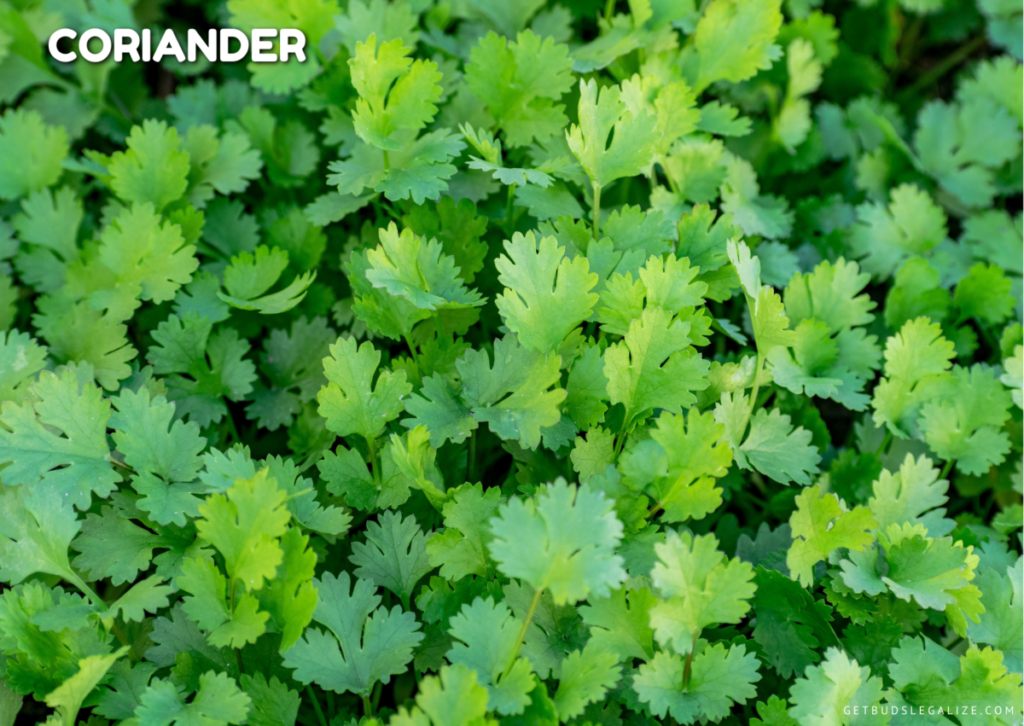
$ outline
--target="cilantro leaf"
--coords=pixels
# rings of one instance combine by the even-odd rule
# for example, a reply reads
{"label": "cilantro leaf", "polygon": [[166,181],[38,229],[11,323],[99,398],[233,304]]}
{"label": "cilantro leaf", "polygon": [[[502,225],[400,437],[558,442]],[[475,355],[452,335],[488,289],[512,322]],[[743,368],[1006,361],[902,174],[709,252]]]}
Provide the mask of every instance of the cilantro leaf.
{"label": "cilantro leaf", "polygon": [[664,542],[654,545],[658,559],[651,572],[651,580],[662,599],[650,609],[650,622],[659,643],[672,647],[680,656],[692,653],[702,630],[713,623],[737,623],[750,608],[749,600],[757,588],[751,581],[755,573],[750,565],[735,558],[730,560],[717,548],[718,540],[712,535],[694,537],[687,533],[680,535],[669,535]]}
{"label": "cilantro leaf", "polygon": [[490,527],[494,537],[488,548],[500,571],[509,577],[522,579],[537,590],[550,590],[556,604],[571,603],[585,598],[592,592],[599,597],[605,596],[625,580],[621,558],[613,553],[622,536],[622,526],[613,512],[613,503],[584,484],[577,488],[560,479],[544,488],[534,500],[526,501],[514,497],[501,507]]}
{"label": "cilantro leaf", "polygon": [[372,523],[367,527],[365,543],[354,543],[350,561],[357,566],[356,576],[376,585],[385,587],[400,597],[407,609],[416,583],[432,569],[426,550],[427,537],[420,529],[413,517],[403,518],[399,514],[389,511],[382,515],[377,523]]}
{"label": "cilantro leaf", "polygon": [[325,689],[367,695],[376,682],[389,683],[391,676],[404,672],[412,656],[412,651],[424,638],[412,613],[402,611],[398,605],[390,611],[380,605],[380,599],[371,583],[356,578],[354,583],[346,571],[337,576],[327,573],[312,582],[320,597],[312,620],[330,629],[330,635],[317,628],[309,628],[293,647],[284,653],[284,665],[294,670],[294,678],[303,683],[315,682]]}
{"label": "cilantro leaf", "polygon": [[868,531],[879,526],[867,507],[856,507],[850,511],[843,511],[835,494],[821,492],[818,485],[806,489],[798,495],[796,500],[797,508],[789,519],[794,540],[786,558],[786,564],[802,585],[806,587],[813,582],[812,567],[837,549],[843,547],[860,552],[874,541]]}
{"label": "cilantro leaf", "polygon": [[330,349],[330,356],[324,359],[324,369],[329,383],[318,393],[319,411],[327,420],[327,428],[339,436],[358,434],[373,440],[383,431],[385,424],[399,415],[403,408],[401,400],[412,391],[403,372],[382,371],[374,385],[373,378],[380,361],[380,353],[368,342],[358,347],[354,338],[340,338]]}
{"label": "cilantro leaf", "polygon": [[106,438],[106,426],[111,414],[110,402],[103,399],[99,388],[91,383],[81,384],[69,369],[60,376],[47,372],[41,373],[38,382],[32,387],[35,403],[26,401],[22,404],[6,401],[0,410],[0,463],[8,464],[2,471],[6,486],[31,485],[34,490],[58,495],[75,507],[83,510],[90,507],[92,492],[104,498],[113,491],[120,478],[110,464],[110,452]]}
{"label": "cilantro leaf", "polygon": [[509,329],[516,333],[525,347],[542,352],[557,350],[568,334],[589,316],[599,297],[591,291],[598,282],[597,275],[590,272],[587,260],[581,257],[571,260],[564,255],[564,248],[557,246],[557,241],[551,237],[536,238],[530,231],[525,236],[517,233],[505,245],[506,254],[494,261],[501,283],[506,286],[504,292],[496,298],[497,307]]}
{"label": "cilantro leaf", "polygon": [[466,68],[466,81],[469,90],[482,101],[501,129],[509,146],[522,146],[535,141],[542,142],[559,133],[567,123],[564,108],[558,101],[571,88],[573,81],[568,48],[549,37],[543,38],[529,29],[516,35],[516,40],[510,43],[504,38],[492,32],[483,37],[471,50]]}
{"label": "cilantro leaf", "polygon": [[753,684],[760,680],[755,654],[747,652],[742,645],[729,646],[728,650],[720,643],[707,648],[693,658],[689,682],[684,684],[684,665],[680,655],[659,652],[650,663],[642,665],[633,679],[633,688],[641,702],[648,704],[654,714],[659,717],[669,714],[682,724],[692,724],[702,718],[714,721],[724,718],[735,703],[743,703],[757,695]]}
{"label": "cilantro leaf", "polygon": [[613,405],[620,403],[626,408],[625,429],[646,418],[656,408],[663,408],[671,412],[680,412],[683,406],[690,406],[697,400],[692,392],[702,390],[708,386],[706,376],[710,365],[690,345],[690,324],[676,319],[660,308],[646,308],[639,319],[632,320],[624,340],[609,346],[604,355],[604,373],[608,380],[608,394]]}

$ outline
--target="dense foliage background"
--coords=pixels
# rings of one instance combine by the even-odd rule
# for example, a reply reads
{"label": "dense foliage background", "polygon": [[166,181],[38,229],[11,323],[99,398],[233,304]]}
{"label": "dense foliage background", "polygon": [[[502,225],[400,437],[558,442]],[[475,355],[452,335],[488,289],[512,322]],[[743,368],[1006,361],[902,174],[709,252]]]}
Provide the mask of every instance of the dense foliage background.
{"label": "dense foliage background", "polygon": [[[1022,693],[1022,36],[1020,0],[560,0],[226,0],[0,0],[0,723],[224,726],[740,723],[782,725],[1022,723]],[[309,39],[309,59],[282,64],[56,64],[42,46],[55,28],[188,28],[301,28]]]}

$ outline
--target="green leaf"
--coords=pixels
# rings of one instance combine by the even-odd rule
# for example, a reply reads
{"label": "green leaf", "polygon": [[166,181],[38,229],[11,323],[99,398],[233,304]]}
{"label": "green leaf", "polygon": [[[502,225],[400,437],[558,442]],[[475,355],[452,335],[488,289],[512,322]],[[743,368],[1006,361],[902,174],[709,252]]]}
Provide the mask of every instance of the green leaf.
{"label": "green leaf", "polygon": [[918,318],[906,323],[897,334],[888,340],[885,351],[884,377],[875,388],[872,404],[875,410],[874,419],[876,426],[886,426],[893,434],[905,438],[922,404],[933,398],[945,383],[954,353],[954,346],[942,336],[941,328],[926,318]]}
{"label": "green leaf", "polygon": [[557,102],[573,85],[568,48],[549,37],[543,38],[529,29],[517,35],[513,43],[494,33],[488,33],[471,49],[466,70],[466,80],[469,90],[481,100],[504,133],[509,147],[523,146],[534,141],[543,142],[560,133],[568,122],[562,104]]}
{"label": "green leaf", "polygon": [[260,672],[251,676],[244,673],[240,679],[243,689],[252,701],[247,722],[253,726],[294,726],[301,701],[300,694],[291,690],[274,675],[268,679]]}
{"label": "green leaf", "polygon": [[893,651],[893,659],[889,669],[896,690],[902,693],[908,703],[926,710],[951,701],[982,712],[987,708],[994,710],[998,707],[1007,715],[1009,708],[1015,708],[1023,695],[1020,674],[1009,674],[1001,661],[1000,653],[990,648],[980,649],[973,645],[959,658],[926,638],[905,636]]}
{"label": "green leaf", "polygon": [[385,587],[397,595],[407,604],[418,581],[432,569],[427,553],[426,544],[427,537],[418,526],[414,517],[404,518],[395,512],[387,511],[380,517],[378,522],[370,522],[367,527],[365,543],[357,542],[353,544],[350,560],[357,567],[355,575],[380,587]]}
{"label": "green leaf", "polygon": [[658,600],[647,588],[631,589],[623,587],[613,591],[606,598],[589,598],[588,605],[580,606],[579,611],[584,623],[590,627],[590,642],[597,648],[617,654],[620,661],[628,662],[635,658],[647,661],[653,657],[653,630],[649,622],[649,612]]}
{"label": "green leaf", "polygon": [[930,459],[923,455],[917,459],[908,453],[895,474],[887,470],[882,471],[877,481],[872,484],[873,495],[867,502],[878,524],[878,529],[884,531],[889,525],[906,523],[923,525],[932,537],[948,534],[956,526],[951,520],[943,518],[945,510],[937,508],[948,502],[946,494],[949,484],[947,480],[939,478],[939,472]]}
{"label": "green leaf", "polygon": [[781,56],[780,48],[773,44],[782,23],[781,3],[774,0],[763,2],[752,0],[716,0],[707,7],[697,26],[694,45],[699,61],[695,86],[698,93],[720,79],[737,83],[753,76],[760,70],[768,69],[773,61]]}
{"label": "green leaf", "polygon": [[[868,726],[881,726],[888,723],[888,717],[879,706],[882,698],[882,682],[880,678],[871,676],[870,668],[861,666],[837,648],[828,648],[825,653],[825,660],[821,665],[809,667],[802,678],[797,679],[790,691],[790,698],[794,704],[789,713],[798,723],[830,721],[839,724],[864,724]],[[872,713],[876,707],[878,714]]]}
{"label": "green leaf", "polygon": [[602,350],[598,345],[584,345],[572,365],[566,386],[565,408],[567,412],[577,426],[582,430],[590,429],[602,422],[608,408],[607,403],[609,399],[607,388],[609,380],[605,377]]}
{"label": "green leaf", "polygon": [[622,559],[613,553],[622,536],[622,526],[613,512],[613,502],[584,485],[577,488],[560,479],[544,488],[534,500],[511,499],[502,507],[490,526],[495,539],[489,545],[490,552],[500,571],[509,577],[522,579],[536,589],[547,589],[553,594],[555,605],[577,602],[592,593],[599,597],[605,597],[625,580]]}
{"label": "green leaf", "polygon": [[353,118],[356,133],[367,143],[385,150],[400,150],[403,144],[395,138],[395,131],[418,131],[432,120],[437,111],[436,103],[442,94],[442,87],[436,83],[442,78],[434,62],[419,60],[413,62],[408,56],[412,49],[404,46],[400,37],[378,45],[376,35],[370,34],[364,42],[356,43],[350,64],[352,83],[359,95]]}
{"label": "green leaf", "polygon": [[160,324],[152,334],[157,345],[150,348],[149,355],[155,373],[160,375],[173,374],[168,377],[168,398],[176,403],[177,412],[202,426],[219,422],[228,411],[222,399],[239,400],[252,391],[252,382],[255,378],[255,366],[242,358],[250,347],[248,343],[240,340],[236,330],[224,328],[211,336],[212,322],[191,311],[182,317],[172,316]]}
{"label": "green leaf", "polygon": [[993,569],[982,569],[975,582],[983,594],[981,602],[985,609],[978,621],[967,623],[967,634],[972,642],[990,645],[1003,653],[1003,663],[1011,672],[1020,673],[1024,662],[1024,618],[1022,618],[1020,588],[1015,589],[1014,582],[1020,582],[1022,561],[1019,557],[1014,567],[1006,567],[1006,576]]}
{"label": "green leaf", "polygon": [[148,119],[140,126],[133,126],[126,141],[127,151],[117,151],[110,157],[108,168],[112,190],[125,202],[150,203],[158,213],[185,193],[190,167],[189,152],[179,150],[180,140],[176,130],[168,127],[165,121]]}
{"label": "green leaf", "polygon": [[[687,416],[662,413],[650,431],[651,438],[661,449],[656,452],[642,443],[632,449],[627,449],[622,458],[621,468],[627,485],[632,489],[648,491],[659,509],[663,510],[662,521],[672,522],[703,518],[721,504],[721,489],[715,486],[716,479],[725,476],[732,461],[732,453],[724,436],[724,427],[716,423],[711,412],[701,415],[691,408]],[[653,469],[651,463],[656,459],[659,463]]]}
{"label": "green leaf", "polygon": [[[724,158],[726,177],[720,189],[722,201],[722,210],[732,215],[735,222],[747,235],[758,235],[771,239],[782,239],[790,236],[793,224],[793,212],[789,210],[787,201],[783,198],[768,194],[762,194],[755,170],[748,160],[728,153]],[[762,4],[753,0],[745,0],[746,5]],[[724,5],[732,4],[727,0],[717,0]]]}
{"label": "green leaf", "polygon": [[500,490],[492,488],[483,490],[480,484],[466,484],[453,492],[449,500],[443,504],[442,512],[446,529],[433,534],[426,544],[426,551],[432,567],[440,567],[441,576],[453,582],[471,575],[486,575],[489,568],[487,549],[491,536],[487,523],[501,502]]}
{"label": "green leaf", "polygon": [[200,518],[195,521],[199,536],[213,544],[223,557],[231,586],[239,582],[249,591],[262,589],[264,580],[271,580],[283,556],[280,546],[276,540],[282,536],[291,516],[284,504],[286,494],[268,474],[267,470],[262,470],[250,479],[240,479],[223,494],[212,494],[199,509]]}
{"label": "green leaf", "polygon": [[878,524],[867,507],[856,507],[850,511],[844,511],[840,506],[839,500],[834,494],[821,492],[818,485],[806,489],[796,497],[796,509],[789,520],[794,540],[786,558],[786,563],[792,573],[805,588],[813,583],[812,567],[818,562],[825,559],[835,550],[842,547],[859,552],[874,541],[868,531],[876,528]]}
{"label": "green leaf", "polygon": [[148,568],[153,556],[153,549],[170,546],[171,539],[154,533],[133,523],[112,507],[103,507],[100,514],[89,514],[81,523],[81,533],[73,540],[72,547],[80,553],[74,560],[74,567],[90,576],[93,581],[109,577],[115,586],[135,580],[139,572]]}
{"label": "green leaf", "polygon": [[104,677],[116,660],[128,652],[128,648],[124,647],[112,654],[103,656],[91,656],[79,661],[79,671],[47,695],[45,701],[46,705],[56,710],[61,722],[65,726],[74,726],[83,703],[88,696]]}
{"label": "green leaf", "polygon": [[581,651],[574,651],[567,656],[562,665],[558,688],[553,699],[560,719],[564,721],[582,714],[587,704],[598,701],[604,697],[608,690],[618,683],[621,673],[621,667],[615,654],[605,651],[598,646],[589,645]]}
{"label": "green leaf", "polygon": [[568,334],[589,317],[599,297],[591,291],[598,282],[598,276],[590,271],[586,258],[568,259],[554,237],[544,237],[538,240],[531,231],[524,235],[517,233],[505,245],[507,257],[503,255],[494,262],[505,290],[496,300],[497,307],[509,329],[517,334],[523,346],[543,353],[558,349]]}
{"label": "green leaf", "polygon": [[978,264],[972,266],[968,275],[958,282],[953,297],[953,303],[960,311],[960,321],[972,318],[992,326],[996,326],[1005,321],[1012,313],[1015,301],[1011,294],[1012,282],[997,265]]}
{"label": "green leaf", "polygon": [[837,646],[839,642],[830,624],[833,618],[831,609],[823,603],[815,600],[808,591],[781,573],[758,566],[755,577],[756,592],[752,601],[756,624],[753,631],[753,638],[765,651],[771,664],[783,679],[804,673],[807,667],[818,663],[821,657],[818,651],[822,646]]}
{"label": "green leaf", "polygon": [[[741,468],[749,470],[754,469],[782,483],[795,482],[806,486],[811,483],[811,475],[817,473],[821,458],[816,448],[811,443],[812,434],[801,427],[792,428],[790,417],[775,409],[769,410],[759,409],[751,419],[749,432],[741,445],[735,440],[731,441],[736,462]],[[717,421],[723,422],[724,409],[721,404],[715,414]]]}
{"label": "green leaf", "polygon": [[750,608],[749,600],[756,590],[752,581],[754,573],[750,565],[735,558],[730,560],[717,548],[718,540],[712,535],[694,537],[685,532],[681,535],[669,535],[664,542],[654,544],[658,559],[651,572],[651,579],[661,599],[650,610],[650,622],[658,642],[682,655],[692,653],[702,629],[714,623],[737,623]]}
{"label": "green leaf", "polygon": [[200,436],[200,427],[193,422],[186,423],[175,419],[175,407],[162,396],[151,397],[150,391],[144,387],[135,392],[124,388],[117,398],[110,399],[115,409],[108,426],[114,430],[112,437],[126,464],[133,468],[136,473],[147,473],[155,475],[167,482],[192,482],[203,467],[199,455],[206,448],[206,440]]}
{"label": "green leaf", "polygon": [[932,101],[921,110],[914,140],[923,170],[935,178],[944,189],[968,207],[984,207],[990,205],[996,193],[995,181],[990,168],[995,169],[1020,153],[1019,125],[1007,110],[986,98],[976,98],[963,105]]}
{"label": "green leaf", "polygon": [[270,621],[281,635],[280,651],[285,652],[295,644],[310,621],[317,604],[317,595],[312,583],[317,559],[313,550],[309,547],[309,537],[303,534],[296,528],[289,528],[281,538],[280,543],[283,557],[275,575],[259,593],[261,609],[270,614]]}
{"label": "green leaf", "polygon": [[653,159],[654,145],[657,141],[656,117],[646,111],[637,115],[628,110],[621,98],[621,89],[615,85],[599,89],[595,80],[580,81],[579,125],[572,125],[567,132],[568,145],[595,186],[602,187],[619,178],[634,176],[648,168]]}
{"label": "green leaf", "polygon": [[479,682],[487,688],[488,694],[487,710],[507,715],[521,713],[530,701],[529,693],[534,684],[529,661],[515,656],[519,632],[521,624],[503,602],[495,603],[490,597],[485,600],[477,597],[471,605],[465,605],[450,620],[449,633],[456,641],[446,655],[450,663],[473,669]]}
{"label": "green leaf", "polygon": [[412,613],[403,611],[396,605],[391,611],[379,606],[381,600],[371,583],[356,578],[354,585],[348,573],[343,572],[338,576],[327,573],[312,583],[320,596],[313,619],[329,629],[330,635],[317,628],[308,628],[296,644],[284,654],[284,665],[294,670],[294,679],[307,684],[315,682],[323,688],[340,693],[348,692],[367,696],[377,681],[387,684],[392,676],[404,672],[412,657],[412,651],[424,638]]}
{"label": "green leaf", "polygon": [[103,399],[99,388],[90,382],[80,386],[72,370],[65,370],[60,377],[44,371],[32,388],[35,404],[27,400],[22,404],[4,402],[0,419],[0,464],[8,464],[2,471],[6,486],[29,485],[36,491],[61,497],[71,505],[83,510],[89,508],[93,491],[102,499],[112,492],[120,478],[110,464],[106,430],[111,411],[110,402]]}
{"label": "green leaf", "polygon": [[858,223],[853,229],[850,239],[850,246],[854,256],[862,259],[861,263],[865,271],[880,279],[890,276],[908,256],[925,254],[942,242],[946,235],[947,219],[945,214],[926,192],[911,184],[903,184],[891,191],[889,207],[879,203],[866,203],[857,209]]}
{"label": "green leaf", "polygon": [[[462,438],[476,426],[466,427],[462,411],[470,412],[476,421],[489,424],[491,430],[503,439],[517,439],[524,448],[536,448],[540,442],[542,428],[552,427],[560,421],[559,405],[565,398],[565,391],[557,387],[550,389],[560,381],[560,357],[552,352],[545,355],[522,349],[515,337],[508,336],[495,341],[493,365],[484,350],[468,350],[455,365],[462,378],[461,398],[464,403],[446,400],[445,423],[458,431]],[[417,423],[415,419],[406,425]],[[430,420],[424,422],[430,428]]]}
{"label": "green leaf", "polygon": [[143,622],[147,612],[153,614],[158,612],[169,604],[168,596],[174,592],[174,587],[162,584],[166,578],[156,575],[137,583],[110,605],[110,613],[119,613],[126,622]]}
{"label": "green leaf", "polygon": [[15,329],[0,332],[0,402],[21,400],[26,395],[38,372],[46,365],[46,348],[40,345],[27,333],[22,333]]}
{"label": "green leaf", "polygon": [[466,288],[455,265],[455,258],[442,253],[442,245],[435,239],[427,240],[415,235],[412,229],[406,228],[399,234],[397,227],[393,222],[388,228],[380,230],[380,246],[367,252],[367,258],[371,269],[367,270],[366,277],[374,287],[386,290],[390,295],[402,297],[421,310],[453,309],[480,306],[485,302],[477,292]]}
{"label": "green leaf", "polygon": [[644,309],[642,316],[631,323],[624,340],[609,346],[604,355],[604,373],[609,382],[607,388],[611,403],[624,405],[627,413],[623,428],[627,429],[635,423],[648,417],[656,407],[675,413],[680,412],[683,407],[692,405],[697,399],[692,392],[705,389],[708,384],[706,377],[710,365],[690,345],[690,323],[677,320],[660,308]]}
{"label": "green leaf", "polygon": [[67,133],[61,126],[48,126],[38,112],[24,109],[9,108],[0,118],[0,176],[0,199],[11,200],[37,192],[57,182],[63,172],[62,164],[69,152]]}
{"label": "green leaf", "polygon": [[168,726],[201,723],[207,726],[225,726],[229,724],[242,724],[246,719],[251,703],[249,696],[238,687],[234,679],[223,673],[208,671],[198,677],[198,691],[191,702],[185,703],[185,694],[169,681],[158,680],[151,684],[142,697],[136,716],[139,726]]}
{"label": "green leaf", "polygon": [[656,654],[651,662],[640,666],[638,673],[633,677],[633,688],[641,702],[648,704],[653,714],[662,718],[668,714],[682,724],[691,724],[703,719],[718,721],[727,716],[734,704],[742,704],[757,695],[753,684],[761,680],[757,669],[757,657],[752,653],[747,653],[742,645],[730,646],[728,650],[720,643],[705,649],[693,658],[689,684],[683,685],[684,664],[680,656],[663,652]]}
{"label": "green leaf", "polygon": [[92,309],[85,300],[71,304],[60,294],[53,296],[45,295],[38,299],[37,306],[39,313],[33,318],[42,338],[48,343],[50,356],[63,361],[87,362],[93,366],[97,382],[108,390],[117,390],[121,380],[130,376],[131,369],[126,363],[136,357],[137,350],[127,343],[127,326],[98,311]]}
{"label": "green leaf", "polygon": [[339,436],[359,434],[368,439],[376,438],[384,429],[386,423],[396,418],[403,409],[402,400],[413,388],[407,383],[405,371],[382,371],[373,385],[373,378],[380,361],[380,354],[369,341],[358,347],[354,338],[340,338],[330,349],[330,357],[324,359],[324,369],[329,383],[318,392],[319,412],[327,421],[327,428]]}

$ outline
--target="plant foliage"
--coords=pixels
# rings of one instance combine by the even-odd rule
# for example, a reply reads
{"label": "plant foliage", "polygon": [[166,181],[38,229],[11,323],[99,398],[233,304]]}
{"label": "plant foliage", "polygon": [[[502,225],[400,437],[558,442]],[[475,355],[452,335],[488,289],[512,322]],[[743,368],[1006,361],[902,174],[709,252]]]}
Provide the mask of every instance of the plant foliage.
{"label": "plant foliage", "polygon": [[[601,726],[718,723],[802,726],[923,723],[998,726],[1022,723],[1022,147],[1021,5],[990,0],[273,0],[0,0],[0,725],[97,726]],[[160,32],[222,26],[302,29],[309,56],[283,63],[56,64],[44,50],[54,28],[147,27]]]}

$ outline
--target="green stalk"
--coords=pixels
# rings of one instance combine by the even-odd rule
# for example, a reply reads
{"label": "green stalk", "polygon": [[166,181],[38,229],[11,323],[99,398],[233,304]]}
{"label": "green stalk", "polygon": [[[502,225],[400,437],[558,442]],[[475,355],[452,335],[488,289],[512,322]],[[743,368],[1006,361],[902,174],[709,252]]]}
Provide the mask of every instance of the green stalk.
{"label": "green stalk", "polygon": [[537,588],[528,610],[527,615],[517,637],[515,645],[513,649],[509,660],[502,674],[502,678],[507,677],[511,670],[517,658],[526,634],[534,616],[537,607],[541,598],[544,588]]}
{"label": "green stalk", "polygon": [[383,163],[385,171],[390,171],[390,160],[388,151],[386,149],[382,149]]}
{"label": "green stalk", "polygon": [[759,351],[757,357],[751,397],[749,409],[743,429],[744,435],[754,412],[755,407],[760,384],[760,379],[764,361],[764,357]]}
{"label": "green stalk", "polygon": [[959,65],[986,43],[985,35],[980,35],[961,46],[922,76],[901,94],[905,97],[911,97],[934,83],[951,70]]}
{"label": "green stalk", "polygon": [[514,233],[514,210],[513,206],[514,192],[517,187],[517,185],[513,183],[508,188],[505,216],[506,236],[510,241]]}
{"label": "green stalk", "polygon": [[105,607],[105,603],[99,596],[79,575],[69,568],[64,576],[82,592],[92,604],[98,607]]}
{"label": "green stalk", "polygon": [[374,714],[374,711],[372,703],[368,695],[362,695],[362,703],[364,712],[364,716],[368,718],[372,718]]}
{"label": "green stalk", "polygon": [[410,338],[408,334],[403,334],[403,338],[411,354],[413,359],[419,369],[419,357],[415,346]]}
{"label": "green stalk", "polygon": [[593,237],[595,241],[599,240],[600,213],[601,201],[601,185],[593,183]]}
{"label": "green stalk", "polygon": [[232,416],[229,411],[226,417],[229,431],[233,438],[233,442],[240,442],[241,438],[238,431]]}
{"label": "green stalk", "polygon": [[879,458],[887,453],[893,439],[893,434],[891,430],[887,428],[886,433],[884,438],[877,451]]}
{"label": "green stalk", "polygon": [[370,456],[370,462],[374,484],[379,487],[381,484],[381,473],[376,448],[376,437],[366,437]]}
{"label": "green stalk", "polygon": [[682,688],[684,692],[688,687],[691,677],[691,671],[693,654],[696,646],[697,638],[697,633],[694,633],[690,651],[686,656],[684,666]]}
{"label": "green stalk", "polygon": [[307,684],[306,691],[313,705],[318,720],[319,726],[328,726],[328,723],[322,710],[311,684]]}
{"label": "green stalk", "polygon": [[943,468],[940,473],[939,478],[942,479],[946,479],[952,468],[954,463],[955,459],[952,458],[947,460]]}
{"label": "green stalk", "polygon": [[623,449],[625,441],[628,435],[627,427],[631,417],[631,411],[627,409],[625,413],[620,431],[617,437],[614,453],[616,460]]}
{"label": "green stalk", "polygon": [[474,483],[476,479],[476,460],[477,430],[475,429],[471,432],[467,456],[467,473],[466,477],[468,482]]}

